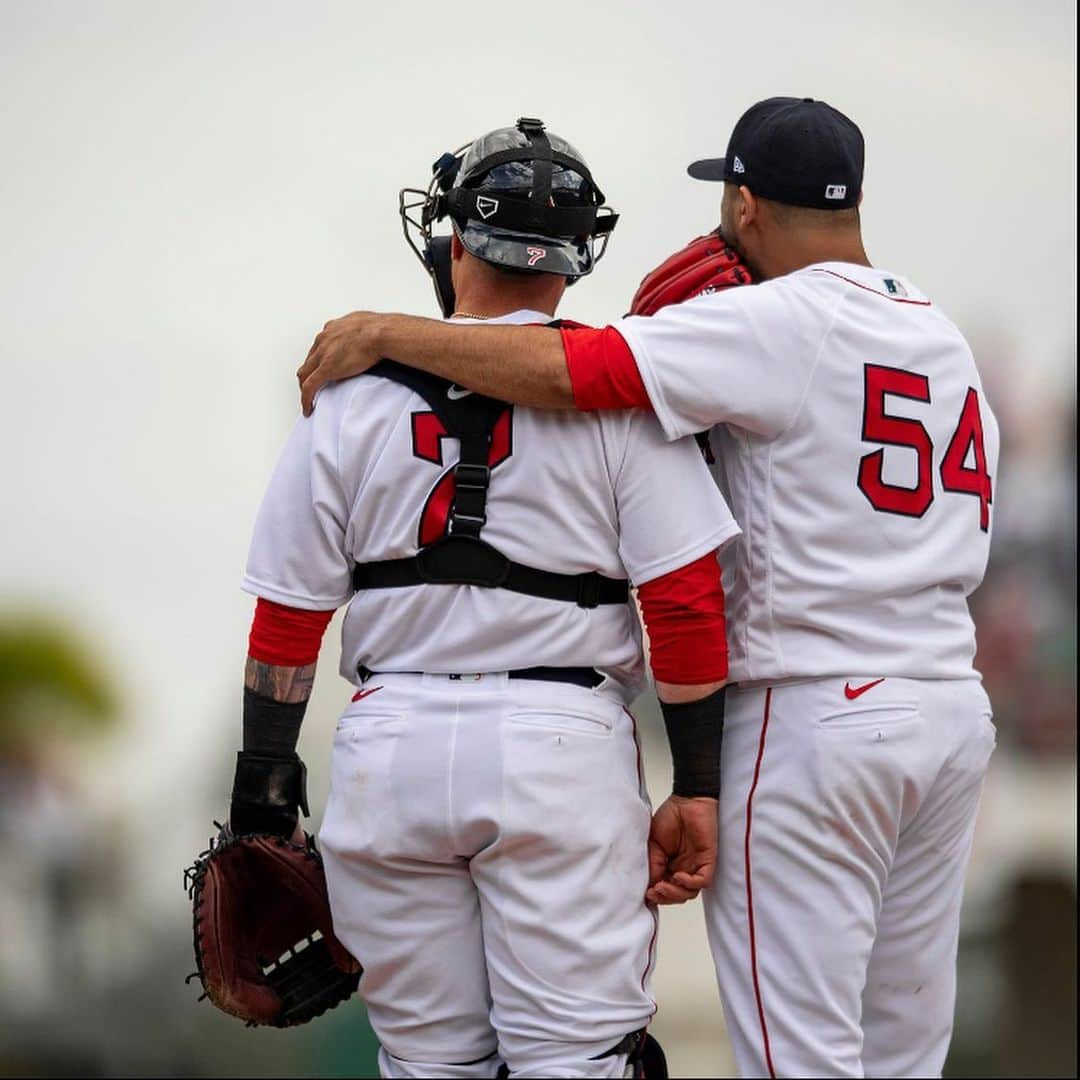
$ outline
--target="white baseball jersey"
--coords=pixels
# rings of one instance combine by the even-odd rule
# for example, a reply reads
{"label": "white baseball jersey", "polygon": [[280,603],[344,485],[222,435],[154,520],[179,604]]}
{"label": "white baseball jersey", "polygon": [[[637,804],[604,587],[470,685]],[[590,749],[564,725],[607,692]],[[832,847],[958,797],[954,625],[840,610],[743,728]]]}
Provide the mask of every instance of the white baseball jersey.
{"label": "white baseball jersey", "polygon": [[966,599],[983,578],[988,555],[999,435],[968,345],[953,323],[908,281],[888,272],[846,263],[821,263],[759,285],[703,296],[648,318],[628,317],[617,326],[633,353],[659,422],[672,440],[718,424],[729,496],[745,537],[725,557],[731,679],[740,682],[858,673],[919,678],[971,678],[975,641]]}
{"label": "white baseball jersey", "polygon": [[[327,610],[350,603],[343,627],[342,675],[355,683],[358,664],[379,672],[495,672],[537,666],[594,666],[634,693],[644,677],[639,628],[632,603],[584,609],[572,604],[476,586],[426,585],[352,593],[353,564],[409,556],[445,531],[458,449],[423,399],[408,388],[378,376],[363,375],[324,388],[311,418],[298,420],[274,472],[257,518],[243,586],[254,594],[292,607]],[[494,428],[486,525],[481,536],[515,562],[568,575],[593,571],[641,585],[721,547],[740,531],[692,440],[668,442],[654,418],[637,410],[601,416],[515,409]],[[520,311],[493,322],[546,323],[542,312]]]}

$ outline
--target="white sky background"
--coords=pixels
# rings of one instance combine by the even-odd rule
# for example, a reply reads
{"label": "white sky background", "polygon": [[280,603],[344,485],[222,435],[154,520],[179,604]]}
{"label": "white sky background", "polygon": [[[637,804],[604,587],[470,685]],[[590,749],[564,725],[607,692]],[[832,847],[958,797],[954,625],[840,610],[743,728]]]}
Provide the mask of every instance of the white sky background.
{"label": "white sky background", "polygon": [[[605,263],[569,293],[565,314],[591,322],[620,316],[642,274],[670,250],[715,224],[721,187],[691,182],[683,170],[692,158],[722,154],[733,122],[751,102],[777,93],[821,97],[853,116],[867,136],[864,222],[871,259],[916,281],[977,340],[1005,340],[1027,385],[1072,388],[1071,351],[1075,340],[1075,13],[1072,3],[1016,2],[638,3],[237,3],[0,2],[0,284],[3,391],[0,397],[0,601],[62,612],[93,642],[126,688],[127,729],[100,774],[159,824],[192,815],[161,842],[171,861],[159,888],[176,892],[175,868],[194,848],[239,730],[239,690],[251,601],[237,590],[253,516],[271,465],[297,410],[293,373],[325,319],[358,307],[435,313],[429,283],[402,240],[395,204],[399,186],[424,186],[437,154],[523,114],[539,116],[582,151],[622,219]],[[327,731],[344,696],[329,638],[305,753],[328,754]],[[211,764],[215,772],[200,790],[179,781]],[[162,807],[150,795],[176,781]]]}

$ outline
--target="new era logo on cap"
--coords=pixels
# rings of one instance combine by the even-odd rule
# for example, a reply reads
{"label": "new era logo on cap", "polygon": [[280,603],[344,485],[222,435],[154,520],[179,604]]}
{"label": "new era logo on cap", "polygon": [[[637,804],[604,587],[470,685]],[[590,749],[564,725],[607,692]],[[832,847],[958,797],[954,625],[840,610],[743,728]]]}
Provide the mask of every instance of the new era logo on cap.
{"label": "new era logo on cap", "polygon": [[825,193],[825,198],[833,200],[843,200],[846,196],[847,190],[847,186],[843,184],[831,184],[826,186]]}
{"label": "new era logo on cap", "polygon": [[745,168],[740,158],[736,155],[733,160],[732,169],[733,173],[745,173]]}

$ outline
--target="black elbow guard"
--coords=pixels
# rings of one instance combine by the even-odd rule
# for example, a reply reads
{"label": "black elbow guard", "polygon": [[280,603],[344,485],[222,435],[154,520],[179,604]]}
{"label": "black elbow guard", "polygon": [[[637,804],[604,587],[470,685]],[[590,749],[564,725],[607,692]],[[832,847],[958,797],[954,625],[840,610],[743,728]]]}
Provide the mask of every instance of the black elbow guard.
{"label": "black elbow guard", "polygon": [[700,700],[678,704],[660,702],[673,761],[673,794],[683,797],[718,797],[720,788],[720,760],[724,717],[725,687]]}

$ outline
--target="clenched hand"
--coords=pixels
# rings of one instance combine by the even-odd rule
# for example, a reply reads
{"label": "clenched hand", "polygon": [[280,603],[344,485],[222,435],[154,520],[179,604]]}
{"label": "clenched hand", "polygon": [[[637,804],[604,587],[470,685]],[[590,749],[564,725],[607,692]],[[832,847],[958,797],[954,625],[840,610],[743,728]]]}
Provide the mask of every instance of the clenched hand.
{"label": "clenched hand", "polygon": [[649,902],[659,904],[683,903],[696,897],[701,889],[709,886],[714,875],[717,858],[718,804],[716,799],[703,797],[689,798],[671,795],[656,811],[653,816],[648,845],[650,882],[646,897]]}

